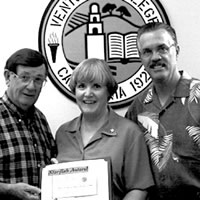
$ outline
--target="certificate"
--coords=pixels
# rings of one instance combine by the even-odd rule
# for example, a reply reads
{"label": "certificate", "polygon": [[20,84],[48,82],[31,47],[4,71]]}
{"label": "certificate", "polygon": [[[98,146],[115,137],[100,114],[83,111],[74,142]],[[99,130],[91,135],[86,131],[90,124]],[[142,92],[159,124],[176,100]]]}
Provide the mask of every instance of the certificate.
{"label": "certificate", "polygon": [[107,159],[95,159],[93,160],[85,160],[62,163],[57,164],[49,165],[42,169],[41,196],[41,200],[75,200],[73,199],[80,200],[111,200],[111,192],[110,161]]}

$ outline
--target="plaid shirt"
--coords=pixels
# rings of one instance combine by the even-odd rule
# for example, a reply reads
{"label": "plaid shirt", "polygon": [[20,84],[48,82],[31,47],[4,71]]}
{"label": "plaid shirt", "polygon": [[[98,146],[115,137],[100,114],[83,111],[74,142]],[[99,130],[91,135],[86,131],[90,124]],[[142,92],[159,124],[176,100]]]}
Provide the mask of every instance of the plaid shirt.
{"label": "plaid shirt", "polygon": [[32,108],[28,115],[24,116],[22,111],[13,104],[8,98],[6,94],[0,99],[0,182],[9,183],[13,183],[22,182],[27,183],[34,186],[40,186],[40,170],[43,165],[50,163],[51,158],[56,156],[56,148],[54,139],[52,135],[48,124],[44,115],[35,107]]}

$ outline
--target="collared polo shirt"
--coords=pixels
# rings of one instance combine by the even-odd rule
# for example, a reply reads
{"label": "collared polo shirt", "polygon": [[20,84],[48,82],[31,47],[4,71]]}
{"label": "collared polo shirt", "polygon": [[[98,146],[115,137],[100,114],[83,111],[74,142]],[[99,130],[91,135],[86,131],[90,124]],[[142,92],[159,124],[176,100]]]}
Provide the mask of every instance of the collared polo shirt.
{"label": "collared polo shirt", "polygon": [[65,123],[60,127],[56,133],[56,140],[58,148],[58,156],[57,158],[59,162],[66,162],[70,161],[91,159],[109,157],[111,160],[113,192],[113,200],[120,200],[124,197],[126,193],[133,189],[146,189],[154,184],[150,168],[148,155],[147,150],[142,132],[136,124],[118,115],[111,109],[109,112],[109,119],[97,133],[93,137],[88,144],[84,147],[80,131],[81,121],[81,116],[78,117],[69,122]]}

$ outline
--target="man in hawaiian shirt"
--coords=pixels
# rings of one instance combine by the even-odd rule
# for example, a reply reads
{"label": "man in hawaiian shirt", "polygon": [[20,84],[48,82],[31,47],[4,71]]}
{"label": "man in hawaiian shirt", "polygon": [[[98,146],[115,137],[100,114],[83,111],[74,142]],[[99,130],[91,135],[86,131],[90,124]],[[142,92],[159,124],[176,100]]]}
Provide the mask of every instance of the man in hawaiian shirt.
{"label": "man in hawaiian shirt", "polygon": [[138,32],[137,43],[142,63],[152,79],[152,83],[149,88],[142,93],[133,101],[126,114],[126,117],[138,123],[143,130],[146,142],[149,148],[156,185],[155,189],[151,193],[150,200],[193,200],[200,199],[200,110],[200,81],[190,77],[184,72],[178,70],[177,64],[177,60],[179,53],[179,47],[175,30],[169,25],[162,23],[149,23],[141,27]]}

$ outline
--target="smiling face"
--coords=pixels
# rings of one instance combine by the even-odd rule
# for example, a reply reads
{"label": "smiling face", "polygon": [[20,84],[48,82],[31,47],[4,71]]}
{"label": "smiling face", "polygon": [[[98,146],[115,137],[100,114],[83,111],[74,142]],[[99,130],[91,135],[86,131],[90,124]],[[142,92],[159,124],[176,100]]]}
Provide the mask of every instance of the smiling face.
{"label": "smiling face", "polygon": [[170,81],[177,72],[177,58],[178,52],[179,50],[170,34],[165,30],[163,29],[160,29],[156,30],[143,33],[140,37],[138,41],[138,46],[140,53],[141,59],[143,64],[150,75],[154,82],[163,82]]}
{"label": "smiling face", "polygon": [[46,75],[46,71],[44,63],[40,66],[36,67],[31,67],[19,65],[17,68],[16,74],[12,72],[7,71],[6,81],[8,86],[7,92],[8,96],[14,104],[23,110],[28,110],[37,100],[41,91],[42,86],[43,85],[39,86],[32,80],[30,82],[26,83],[22,81],[23,80],[19,78],[19,76],[26,75],[36,78],[38,78],[45,79]]}
{"label": "smiling face", "polygon": [[108,91],[106,86],[100,83],[93,81],[91,82],[78,82],[75,88],[75,94],[77,103],[80,109],[83,114],[91,117],[98,117],[102,116],[105,112],[107,108],[108,94],[109,96]]}

